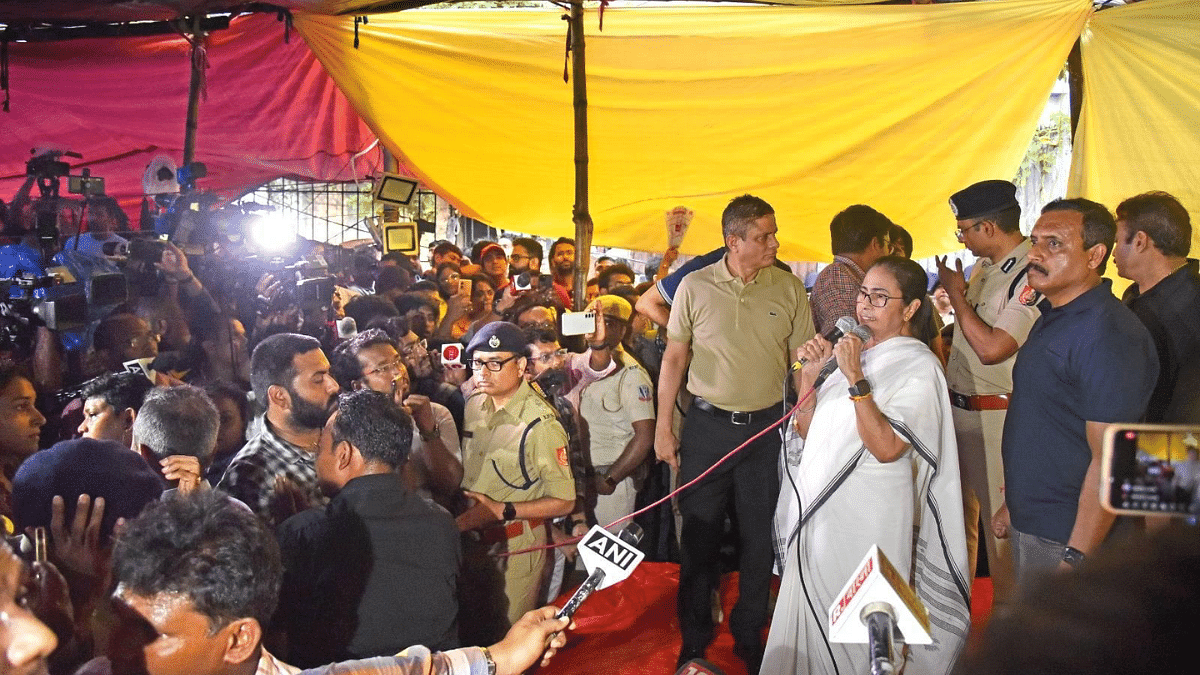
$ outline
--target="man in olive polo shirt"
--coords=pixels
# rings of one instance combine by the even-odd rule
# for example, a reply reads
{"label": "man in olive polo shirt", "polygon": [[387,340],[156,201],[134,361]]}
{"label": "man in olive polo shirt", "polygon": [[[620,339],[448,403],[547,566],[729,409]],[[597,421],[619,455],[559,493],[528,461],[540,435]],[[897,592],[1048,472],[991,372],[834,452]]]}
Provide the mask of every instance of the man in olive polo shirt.
{"label": "man in olive polo shirt", "polygon": [[[523,332],[514,324],[496,321],[482,328],[467,347],[466,354],[478,387],[465,406],[462,454],[464,471],[463,486],[473,505],[457,519],[460,531],[475,531],[477,542],[487,547],[490,554],[524,549],[548,543],[545,520],[570,514],[575,508],[576,492],[568,458],[567,437],[550,404],[535,393],[524,378],[528,348]],[[508,623],[515,623],[524,613],[538,606],[546,550],[493,558],[503,577]],[[485,627],[503,634],[508,625]],[[469,546],[463,553],[469,558],[472,552]]]}
{"label": "man in olive polo shirt", "polygon": [[[760,198],[746,195],[733,199],[722,214],[722,228],[727,251],[722,260],[684,278],[676,292],[668,326],[669,339],[660,374],[658,398],[660,410],[671,410],[687,371],[687,390],[695,396],[678,440],[672,431],[670,415],[659,415],[656,426],[655,450],[658,458],[679,469],[681,484],[693,479],[729,452],[783,416],[782,392],[795,351],[815,334],[804,285],[797,277],[772,266],[779,246],[774,209]],[[727,510],[733,499],[740,533],[739,598],[729,620],[737,654],[755,674],[762,659],[761,631],[768,621],[768,600],[773,559],[771,525],[779,488],[777,468],[778,434],[767,433],[702,481],[680,495],[678,503],[683,519],[681,537],[682,560],[677,608],[684,640],[679,663],[702,656],[713,635],[709,596],[717,580],[717,554]]]}

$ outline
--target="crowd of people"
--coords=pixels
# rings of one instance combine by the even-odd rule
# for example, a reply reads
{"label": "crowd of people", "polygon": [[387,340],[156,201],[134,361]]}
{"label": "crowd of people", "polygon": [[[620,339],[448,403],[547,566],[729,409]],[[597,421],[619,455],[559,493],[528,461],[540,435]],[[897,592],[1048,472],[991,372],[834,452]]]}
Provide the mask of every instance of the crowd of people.
{"label": "crowd of people", "polygon": [[[970,271],[939,258],[935,279],[913,260],[910,234],[869,205],[851,205],[830,221],[832,262],[809,289],[778,257],[778,224],[771,204],[750,194],[732,199],[721,218],[725,246],[672,268],[676,249],[641,278],[626,262],[600,257],[584,289],[575,288],[577,251],[570,238],[473,242],[468,252],[448,240],[433,243],[427,259],[366,249],[329,278],[328,297],[308,297],[310,285],[293,267],[243,272],[229,250],[190,255],[168,242],[155,259],[131,254],[129,299],[98,314],[74,340],[40,326],[28,346],[0,365],[0,513],[11,547],[0,553],[1,603],[18,602],[29,584],[31,616],[8,614],[8,672],[47,663],[53,673],[290,673],[341,663],[337,672],[521,672],[565,643],[551,604],[581,567],[573,545],[590,528],[639,519],[649,560],[679,561],[679,664],[704,656],[716,632],[713,601],[727,543],[735,548],[739,596],[728,621],[737,654],[751,673],[845,673],[868,670],[866,649],[829,642],[826,611],[871,545],[877,544],[929,610],[933,644],[905,651],[907,673],[948,673],[959,663],[970,626],[970,596],[979,551],[985,551],[999,613],[1019,614],[1040,601],[1026,592],[1052,573],[1071,573],[1136,524],[1118,523],[1099,506],[1100,437],[1107,422],[1198,422],[1195,388],[1200,381],[1200,277],[1190,253],[1189,213],[1168,193],[1143,193],[1110,210],[1083,198],[1047,203],[1027,238],[1013,184],[984,180],[951,196],[948,221],[977,262]],[[75,236],[64,261],[104,268],[131,249],[113,202],[99,200],[87,210],[97,228]],[[49,252],[30,228],[9,252],[32,262]],[[583,335],[564,331],[564,317],[579,295],[590,312]],[[1119,301],[1102,275],[1110,257],[1119,275],[1135,282]],[[642,513],[638,508],[693,480],[670,505]],[[772,574],[782,583],[771,616]]]}

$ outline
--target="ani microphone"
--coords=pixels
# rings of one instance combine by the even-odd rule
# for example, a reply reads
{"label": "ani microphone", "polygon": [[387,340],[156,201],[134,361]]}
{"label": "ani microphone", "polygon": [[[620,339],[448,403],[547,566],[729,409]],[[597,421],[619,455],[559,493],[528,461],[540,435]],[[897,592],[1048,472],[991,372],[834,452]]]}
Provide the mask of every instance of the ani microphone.
{"label": "ani microphone", "polygon": [[613,535],[599,525],[594,526],[585,534],[578,547],[579,554],[590,575],[557,614],[557,618],[572,618],[584,600],[595,590],[603,589],[627,578],[644,557],[644,553],[636,547],[643,535],[642,528],[632,521],[617,535]]}

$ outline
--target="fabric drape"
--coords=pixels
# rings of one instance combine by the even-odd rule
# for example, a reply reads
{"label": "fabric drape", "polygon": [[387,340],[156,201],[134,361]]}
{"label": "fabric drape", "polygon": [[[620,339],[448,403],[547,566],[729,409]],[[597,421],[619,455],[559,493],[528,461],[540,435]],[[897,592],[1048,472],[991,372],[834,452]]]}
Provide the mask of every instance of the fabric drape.
{"label": "fabric drape", "polygon": [[[976,180],[1014,176],[1049,91],[1092,7],[1087,0],[998,0],[990,2],[911,6],[609,8],[601,32],[591,11],[586,18],[591,187],[590,198],[598,243],[652,250],[666,248],[664,212],[682,203],[697,212],[682,250],[694,254],[720,246],[719,215],[730,198],[749,191],[770,201],[779,215],[783,259],[829,260],[828,224],[833,215],[852,203],[871,203],[913,233],[917,257],[959,248],[946,202],[951,193]],[[359,29],[359,49],[354,48],[354,23],[349,17],[297,16],[296,27],[380,140],[422,178],[466,213],[498,227],[552,236],[570,233],[573,192],[572,88],[563,82],[565,25],[558,10],[411,11],[373,17]]]}
{"label": "fabric drape", "polygon": [[[1075,139],[1069,194],[1099,201],[1113,210],[1123,199],[1150,190],[1165,190],[1176,196],[1195,216],[1200,210],[1200,80],[1200,4],[1194,0],[1154,0],[1097,12],[1082,35],[1085,98]],[[1193,255],[1200,240],[1200,228],[1192,227]]]}

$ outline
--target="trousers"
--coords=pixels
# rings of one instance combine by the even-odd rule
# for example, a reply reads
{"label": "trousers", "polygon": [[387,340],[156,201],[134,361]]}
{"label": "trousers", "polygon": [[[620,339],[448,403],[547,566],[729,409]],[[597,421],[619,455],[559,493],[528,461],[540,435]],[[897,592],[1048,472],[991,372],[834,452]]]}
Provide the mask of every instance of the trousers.
{"label": "trousers", "polygon": [[[769,617],[768,608],[773,559],[772,519],[779,491],[779,479],[777,467],[780,438],[773,430],[748,446],[699,483],[680,494],[678,504],[681,515],[681,564],[677,607],[684,649],[703,649],[712,641],[714,629],[711,611],[711,593],[719,580],[718,554],[727,511],[732,503],[740,536],[739,598],[730,616],[730,628],[737,643],[758,645]],[[688,482],[713,465],[730,451],[773,423],[772,415],[762,415],[745,425],[738,425],[693,406],[685,419],[680,440],[680,485]]]}

